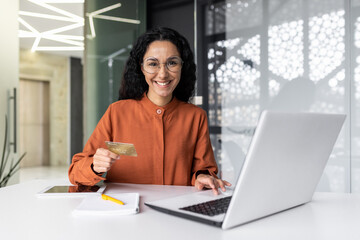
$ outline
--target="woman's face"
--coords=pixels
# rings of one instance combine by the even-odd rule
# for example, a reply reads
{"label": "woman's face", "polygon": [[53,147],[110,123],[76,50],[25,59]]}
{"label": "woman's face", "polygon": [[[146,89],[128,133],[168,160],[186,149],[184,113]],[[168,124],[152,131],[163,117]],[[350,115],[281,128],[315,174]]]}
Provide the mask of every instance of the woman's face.
{"label": "woman's face", "polygon": [[[178,62],[182,60],[180,59],[180,55],[175,45],[169,41],[154,41],[149,45],[147,50],[143,58],[143,63],[141,67],[143,73],[146,81],[149,86],[148,94],[147,95],[150,100],[159,106],[164,105],[170,102],[173,96],[173,92],[178,84],[180,80],[181,76],[181,65],[179,71],[175,64],[183,64]],[[160,69],[159,69],[155,66],[160,66]]]}

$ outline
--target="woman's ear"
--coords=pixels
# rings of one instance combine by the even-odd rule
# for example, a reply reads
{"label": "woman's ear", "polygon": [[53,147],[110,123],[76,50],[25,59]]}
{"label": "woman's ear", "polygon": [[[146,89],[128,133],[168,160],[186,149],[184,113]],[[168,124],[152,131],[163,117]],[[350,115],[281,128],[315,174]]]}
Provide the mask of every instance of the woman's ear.
{"label": "woman's ear", "polygon": [[140,63],[140,67],[143,74],[144,75],[145,75],[144,72],[143,65],[144,64]]}

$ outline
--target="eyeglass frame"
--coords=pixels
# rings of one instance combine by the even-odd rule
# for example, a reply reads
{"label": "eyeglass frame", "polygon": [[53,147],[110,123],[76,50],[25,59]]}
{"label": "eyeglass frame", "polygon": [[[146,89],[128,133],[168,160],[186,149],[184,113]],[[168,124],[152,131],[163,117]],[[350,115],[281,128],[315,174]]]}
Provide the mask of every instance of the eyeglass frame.
{"label": "eyeglass frame", "polygon": [[[160,62],[157,58],[153,57],[149,57],[143,60],[143,62],[141,64],[142,68],[143,66],[144,71],[145,71],[150,74],[154,74],[159,72],[161,68],[161,65],[165,65],[165,68],[169,71],[173,73],[176,73],[181,71],[184,61],[179,57],[177,56],[173,56],[175,57],[168,57],[170,58],[166,59],[166,62],[164,63],[160,63]],[[147,71],[146,70],[144,66],[145,61],[149,59],[151,59],[151,58],[155,60],[159,63],[159,67],[157,68],[158,70],[152,73]],[[167,65],[169,59],[173,59],[174,58],[179,59],[181,64],[181,66],[180,70],[175,72],[169,69]]]}

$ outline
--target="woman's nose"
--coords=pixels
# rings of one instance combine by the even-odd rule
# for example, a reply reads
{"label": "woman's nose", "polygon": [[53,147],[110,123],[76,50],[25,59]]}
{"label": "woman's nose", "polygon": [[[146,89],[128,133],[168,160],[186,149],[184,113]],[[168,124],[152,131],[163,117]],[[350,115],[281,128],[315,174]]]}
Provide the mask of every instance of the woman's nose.
{"label": "woman's nose", "polygon": [[166,64],[160,64],[160,68],[158,74],[158,75],[162,77],[166,77],[168,74],[168,70],[166,66]]}

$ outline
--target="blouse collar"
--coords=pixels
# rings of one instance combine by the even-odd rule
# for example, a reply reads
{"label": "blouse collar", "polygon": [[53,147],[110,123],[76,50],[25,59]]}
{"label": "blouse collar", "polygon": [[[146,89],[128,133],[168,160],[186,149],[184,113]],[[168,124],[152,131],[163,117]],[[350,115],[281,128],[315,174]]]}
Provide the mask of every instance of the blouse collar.
{"label": "blouse collar", "polygon": [[140,101],[145,107],[145,109],[149,110],[149,112],[157,115],[168,114],[172,112],[180,103],[180,101],[174,96],[172,100],[167,104],[163,106],[158,106],[155,104],[148,98],[146,93],[144,93],[142,98]]}

